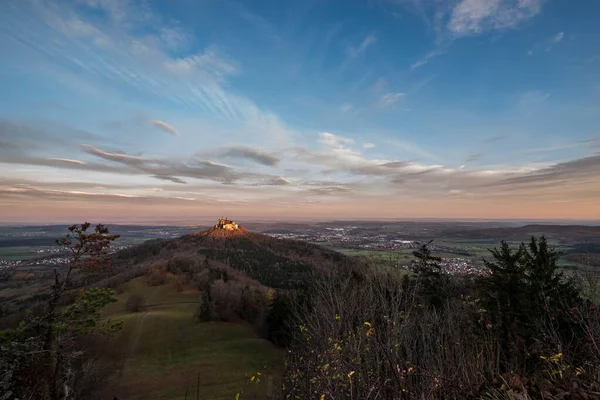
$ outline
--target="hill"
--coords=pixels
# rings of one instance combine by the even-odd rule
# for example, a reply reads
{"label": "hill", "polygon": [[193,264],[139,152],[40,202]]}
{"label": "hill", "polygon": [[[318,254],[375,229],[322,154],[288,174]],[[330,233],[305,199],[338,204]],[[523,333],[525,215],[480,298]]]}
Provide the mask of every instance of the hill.
{"label": "hill", "polygon": [[305,287],[315,273],[332,274],[341,269],[354,268],[364,268],[362,264],[355,259],[311,243],[287,239],[280,239],[252,232],[241,226],[231,230],[218,227],[219,223],[213,227],[203,231],[191,233],[175,239],[158,239],[115,253],[115,266],[149,264],[160,262],[167,263],[171,260],[178,258],[194,259],[201,262],[221,265],[240,271],[264,285],[278,289],[291,289]]}
{"label": "hill", "polygon": [[448,229],[445,233],[455,237],[460,237],[482,239],[487,238],[501,240],[499,239],[522,241],[527,240],[532,236],[539,236],[543,235],[556,241],[565,243],[588,242],[598,242],[600,239],[600,226],[570,225],[549,225],[531,224],[518,227],[511,227],[479,228],[464,230]]}
{"label": "hill", "polygon": [[[287,310],[272,306],[288,293],[308,286],[316,274],[333,274],[342,268],[360,268],[361,264],[346,256],[310,243],[275,238],[253,232],[228,220],[221,220],[213,227],[172,239],[152,240],[114,254],[115,281],[106,280],[102,283],[112,285],[120,291],[118,303],[106,307],[103,317],[123,322],[123,329],[114,340],[114,345],[122,349],[123,358],[117,375],[112,378],[104,395],[138,399],[155,398],[171,399],[193,397],[197,386],[200,398],[232,398],[241,391],[248,397],[268,398],[275,393],[274,388],[279,387],[283,361],[283,350],[272,344],[280,342],[282,321],[289,317]],[[127,300],[135,295],[141,297],[144,304],[137,313],[127,309]],[[143,270],[143,275],[124,282],[120,278],[128,271]],[[250,377],[261,371],[262,385],[248,385]]]}

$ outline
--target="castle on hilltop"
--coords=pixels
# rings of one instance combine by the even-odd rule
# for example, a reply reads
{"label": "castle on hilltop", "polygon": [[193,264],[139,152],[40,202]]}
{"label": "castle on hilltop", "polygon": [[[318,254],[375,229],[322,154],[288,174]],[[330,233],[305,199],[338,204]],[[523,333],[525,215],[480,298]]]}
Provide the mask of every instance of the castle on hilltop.
{"label": "castle on hilltop", "polygon": [[216,229],[232,230],[236,230],[240,227],[238,225],[235,221],[225,218],[220,218],[217,223],[214,227]]}

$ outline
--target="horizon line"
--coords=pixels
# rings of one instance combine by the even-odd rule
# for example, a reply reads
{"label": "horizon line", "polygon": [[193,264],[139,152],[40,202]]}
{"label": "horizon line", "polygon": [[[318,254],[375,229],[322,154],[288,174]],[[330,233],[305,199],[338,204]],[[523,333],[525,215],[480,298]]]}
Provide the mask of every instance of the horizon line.
{"label": "horizon line", "polygon": [[[397,222],[425,222],[429,223],[440,222],[450,222],[505,223],[538,223],[564,225],[575,225],[583,223],[585,225],[600,226],[600,219],[576,219],[514,218],[443,218],[438,217],[408,218],[347,218],[325,219],[295,219],[261,218],[251,217],[247,218],[241,217],[232,220],[248,223],[300,223],[304,224],[319,223],[330,223],[373,222],[371,223],[384,222],[390,223]],[[121,226],[133,225],[134,226],[161,226],[184,227],[200,227],[212,225],[214,220],[209,217],[198,218],[196,223],[180,220],[155,220],[157,221],[146,220],[94,222],[94,224],[101,223],[104,225]],[[74,222],[57,221],[41,222],[16,222],[0,221],[0,227],[4,228],[29,226],[31,227],[70,225]]]}

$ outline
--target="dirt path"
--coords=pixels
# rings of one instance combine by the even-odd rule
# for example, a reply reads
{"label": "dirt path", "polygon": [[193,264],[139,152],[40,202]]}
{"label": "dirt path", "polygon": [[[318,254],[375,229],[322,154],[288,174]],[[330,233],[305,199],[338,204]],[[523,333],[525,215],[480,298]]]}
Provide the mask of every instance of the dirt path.
{"label": "dirt path", "polygon": [[[144,318],[148,311],[143,311],[145,312],[141,313],[137,321],[134,334],[129,347],[127,357],[124,359],[130,359],[136,350],[139,343],[139,339],[141,335],[141,331]],[[118,379],[121,380],[124,371],[125,363],[119,368]]]}
{"label": "dirt path", "polygon": [[144,311],[140,316],[138,319],[136,326],[135,331],[129,351],[129,358],[131,357],[137,348],[141,334],[144,317],[147,315],[148,311]]}

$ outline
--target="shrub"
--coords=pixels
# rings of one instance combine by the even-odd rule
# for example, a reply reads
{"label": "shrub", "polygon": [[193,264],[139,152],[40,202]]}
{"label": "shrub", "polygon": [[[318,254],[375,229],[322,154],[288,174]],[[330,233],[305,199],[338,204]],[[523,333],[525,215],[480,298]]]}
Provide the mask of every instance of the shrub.
{"label": "shrub", "polygon": [[166,266],[156,263],[151,265],[149,270],[148,279],[148,284],[152,286],[156,286],[165,284],[167,280],[167,275]]}
{"label": "shrub", "polygon": [[212,313],[212,306],[210,296],[208,292],[204,292],[201,297],[199,306],[196,313],[196,317],[200,322],[204,322],[211,321],[213,316]]}
{"label": "shrub", "polygon": [[175,274],[188,273],[195,271],[197,271],[201,269],[199,260],[195,257],[189,256],[176,256],[169,259],[167,263],[167,271]]}
{"label": "shrub", "polygon": [[186,277],[182,275],[178,275],[180,276],[175,276],[174,280],[175,282],[176,291],[179,292],[183,291],[185,283],[186,283]]}
{"label": "shrub", "polygon": [[125,308],[127,312],[138,312],[144,307],[145,301],[143,296],[139,294],[133,294],[127,299],[126,303]]}

